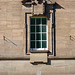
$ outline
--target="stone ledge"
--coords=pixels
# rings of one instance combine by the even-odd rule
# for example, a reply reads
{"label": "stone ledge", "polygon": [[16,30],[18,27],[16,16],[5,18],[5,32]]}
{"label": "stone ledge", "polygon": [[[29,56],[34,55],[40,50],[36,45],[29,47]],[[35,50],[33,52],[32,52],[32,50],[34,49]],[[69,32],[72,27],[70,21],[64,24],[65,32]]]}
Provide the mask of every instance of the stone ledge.
{"label": "stone ledge", "polygon": [[0,60],[30,60],[30,55],[27,55],[23,57],[0,57]]}
{"label": "stone ledge", "polygon": [[73,59],[71,60],[75,59],[75,57],[71,56],[65,56],[67,57],[63,56],[48,56],[49,59],[53,59],[54,60],[58,59],[59,61],[59,59],[63,60],[66,59],[66,60],[71,59],[69,60]]}
{"label": "stone ledge", "polygon": [[[30,60],[30,55],[26,55],[25,57],[13,57],[15,58],[11,57],[0,57],[0,60]],[[64,59],[69,60],[70,59],[71,60],[75,60],[75,57],[71,56],[72,57],[68,56],[70,57],[66,56],[68,57],[60,56],[49,56],[46,58],[53,60],[66,60]],[[40,53],[38,52],[32,52],[36,54],[37,53],[39,53],[40,55],[41,51]],[[44,51],[43,53],[45,53]]]}

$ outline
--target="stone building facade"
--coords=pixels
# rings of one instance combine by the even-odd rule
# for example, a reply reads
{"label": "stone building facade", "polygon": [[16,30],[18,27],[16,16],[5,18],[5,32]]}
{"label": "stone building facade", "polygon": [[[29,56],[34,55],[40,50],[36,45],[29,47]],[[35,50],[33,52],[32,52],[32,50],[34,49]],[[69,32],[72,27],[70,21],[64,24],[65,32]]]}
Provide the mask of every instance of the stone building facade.
{"label": "stone building facade", "polygon": [[75,31],[75,0],[0,0],[0,75],[74,75],[75,73]]}

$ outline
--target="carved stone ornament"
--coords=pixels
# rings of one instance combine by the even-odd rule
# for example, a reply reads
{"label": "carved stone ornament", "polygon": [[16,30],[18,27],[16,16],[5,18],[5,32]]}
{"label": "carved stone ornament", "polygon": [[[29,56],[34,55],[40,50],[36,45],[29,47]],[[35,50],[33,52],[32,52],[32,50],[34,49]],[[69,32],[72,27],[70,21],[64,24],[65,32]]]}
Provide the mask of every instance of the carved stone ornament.
{"label": "carved stone ornament", "polygon": [[22,3],[25,4],[29,4],[29,3],[33,4],[34,2],[37,3],[39,2],[40,4],[40,2],[45,3],[46,2],[48,4],[52,4],[56,3],[51,0],[22,0]]}
{"label": "carved stone ornament", "polygon": [[31,5],[31,6],[33,9],[33,13],[34,15],[38,15],[41,14],[41,15],[47,12],[45,11],[46,9],[46,7],[45,9],[46,5],[50,5],[55,3],[50,0],[23,0],[22,3],[25,7],[27,5]]}

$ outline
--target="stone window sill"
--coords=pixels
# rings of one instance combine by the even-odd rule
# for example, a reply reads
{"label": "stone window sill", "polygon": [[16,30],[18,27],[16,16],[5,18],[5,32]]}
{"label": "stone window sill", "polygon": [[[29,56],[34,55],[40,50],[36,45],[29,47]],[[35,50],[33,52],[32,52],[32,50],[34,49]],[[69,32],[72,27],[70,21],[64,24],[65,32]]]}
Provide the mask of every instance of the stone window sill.
{"label": "stone window sill", "polygon": [[46,53],[50,50],[30,50],[31,53]]}

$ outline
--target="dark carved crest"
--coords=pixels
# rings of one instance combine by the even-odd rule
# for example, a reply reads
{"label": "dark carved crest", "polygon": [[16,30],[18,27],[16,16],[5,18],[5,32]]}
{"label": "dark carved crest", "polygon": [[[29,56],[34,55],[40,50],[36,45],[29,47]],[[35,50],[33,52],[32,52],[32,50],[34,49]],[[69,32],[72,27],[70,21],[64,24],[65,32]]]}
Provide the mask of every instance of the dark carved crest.
{"label": "dark carved crest", "polygon": [[47,6],[49,9],[49,6],[54,4],[55,3],[50,0],[23,0],[22,3],[24,6],[31,5],[33,8],[33,14],[36,15],[42,14],[42,15],[46,13],[47,11],[48,13],[48,10],[46,11]]}
{"label": "dark carved crest", "polygon": [[23,0],[22,3],[24,4],[28,3],[28,2],[33,4],[34,2],[37,3],[37,2],[40,3],[45,3],[46,2],[48,4],[54,4],[54,2],[50,0]]}

